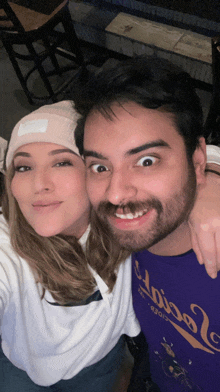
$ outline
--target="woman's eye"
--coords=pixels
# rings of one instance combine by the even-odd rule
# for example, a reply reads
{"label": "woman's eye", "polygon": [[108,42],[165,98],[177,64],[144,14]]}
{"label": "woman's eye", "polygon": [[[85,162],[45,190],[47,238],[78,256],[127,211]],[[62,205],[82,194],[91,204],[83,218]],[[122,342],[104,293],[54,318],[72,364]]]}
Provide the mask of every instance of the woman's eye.
{"label": "woman's eye", "polygon": [[54,165],[57,167],[69,166],[73,166],[73,165],[71,161],[61,161],[63,162],[59,162]]}
{"label": "woman's eye", "polygon": [[146,156],[142,157],[137,163],[137,166],[152,166],[158,159],[158,158],[150,156]]}
{"label": "woman's eye", "polygon": [[15,166],[15,171],[18,172],[25,172],[31,170],[31,167],[29,166],[17,166],[16,168]]}
{"label": "woman's eye", "polygon": [[100,173],[108,171],[108,168],[106,166],[98,164],[94,164],[90,166],[90,167],[92,171],[92,172],[96,173]]}

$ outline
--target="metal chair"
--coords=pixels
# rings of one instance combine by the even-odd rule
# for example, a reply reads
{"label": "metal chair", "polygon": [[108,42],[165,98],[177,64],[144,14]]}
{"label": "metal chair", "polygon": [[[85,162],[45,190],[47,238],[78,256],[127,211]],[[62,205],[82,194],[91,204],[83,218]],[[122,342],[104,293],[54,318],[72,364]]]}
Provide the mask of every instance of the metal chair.
{"label": "metal chair", "polygon": [[208,142],[213,144],[220,145],[220,36],[212,38],[212,72],[213,82],[212,97],[210,106],[209,110],[205,124],[205,135]]}
{"label": "metal chair", "polygon": [[[57,100],[57,96],[71,80],[65,81],[55,92],[51,84],[50,78],[53,74],[61,76],[64,72],[78,68],[79,72],[85,71],[85,65],[83,55],[81,51],[79,41],[76,35],[68,7],[68,0],[52,1],[47,0],[50,5],[56,4],[55,8],[44,13],[36,9],[40,0],[28,1],[29,4],[33,3],[35,8],[34,10],[26,6],[17,3],[4,0],[0,0],[0,38],[7,52],[18,78],[30,104],[46,101],[50,99],[55,103]],[[36,96],[32,90],[28,87],[29,77],[37,70],[46,90],[46,95],[40,96]],[[33,66],[28,72],[24,72],[21,67],[20,60],[32,61]],[[61,65],[57,54],[69,60],[71,60],[68,65]],[[45,66],[45,61],[49,58],[52,65],[52,70],[47,70]],[[68,44],[70,51],[60,47],[65,40]],[[58,28],[60,23],[64,29]],[[21,49],[26,47],[26,53]],[[19,3],[24,4],[24,1]]]}

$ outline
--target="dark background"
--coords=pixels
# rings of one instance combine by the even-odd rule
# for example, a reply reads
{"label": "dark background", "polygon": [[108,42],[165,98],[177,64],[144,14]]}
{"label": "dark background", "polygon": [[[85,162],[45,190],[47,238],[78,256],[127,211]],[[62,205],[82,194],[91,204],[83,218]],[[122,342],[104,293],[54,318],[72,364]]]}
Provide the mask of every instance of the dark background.
{"label": "dark background", "polygon": [[201,17],[218,22],[220,22],[220,0],[139,0],[148,4],[165,8],[194,15]]}

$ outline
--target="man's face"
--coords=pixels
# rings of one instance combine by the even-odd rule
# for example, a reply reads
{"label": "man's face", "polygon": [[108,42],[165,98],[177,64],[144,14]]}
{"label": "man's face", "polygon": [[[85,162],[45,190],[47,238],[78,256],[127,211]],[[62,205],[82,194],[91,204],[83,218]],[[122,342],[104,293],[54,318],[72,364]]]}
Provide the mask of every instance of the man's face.
{"label": "man's face", "polygon": [[110,228],[121,245],[130,250],[138,250],[150,247],[167,236],[184,222],[192,208],[194,202],[196,190],[196,176],[193,164],[188,163],[184,141],[176,130],[171,114],[156,110],[144,108],[133,101],[122,105],[112,104],[114,114],[111,119],[105,117],[97,111],[91,112],[85,124],[84,144],[87,173],[87,188],[90,200],[101,221]]}

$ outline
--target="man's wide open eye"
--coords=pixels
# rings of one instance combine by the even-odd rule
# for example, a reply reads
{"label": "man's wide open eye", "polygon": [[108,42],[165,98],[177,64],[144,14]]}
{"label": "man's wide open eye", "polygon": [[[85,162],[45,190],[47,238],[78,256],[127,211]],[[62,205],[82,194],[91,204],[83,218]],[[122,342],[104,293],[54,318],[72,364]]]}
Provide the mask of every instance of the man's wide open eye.
{"label": "man's wide open eye", "polygon": [[97,174],[108,171],[108,169],[105,165],[97,164],[93,164],[88,168],[90,168],[92,172]]}
{"label": "man's wide open eye", "polygon": [[158,159],[158,158],[151,156],[146,156],[142,157],[142,158],[138,160],[137,165],[138,166],[152,166]]}

